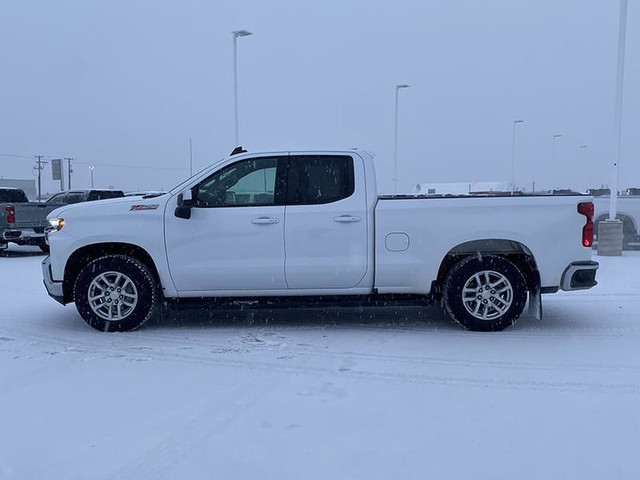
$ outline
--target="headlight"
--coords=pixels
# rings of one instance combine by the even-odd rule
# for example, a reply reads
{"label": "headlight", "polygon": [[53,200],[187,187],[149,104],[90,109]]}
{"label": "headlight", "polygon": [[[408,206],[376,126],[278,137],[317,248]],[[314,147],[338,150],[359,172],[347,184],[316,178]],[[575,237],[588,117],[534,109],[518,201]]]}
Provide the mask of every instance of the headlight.
{"label": "headlight", "polygon": [[64,219],[60,218],[53,218],[48,220],[50,226],[49,231],[58,231],[62,229],[64,227],[65,223]]}

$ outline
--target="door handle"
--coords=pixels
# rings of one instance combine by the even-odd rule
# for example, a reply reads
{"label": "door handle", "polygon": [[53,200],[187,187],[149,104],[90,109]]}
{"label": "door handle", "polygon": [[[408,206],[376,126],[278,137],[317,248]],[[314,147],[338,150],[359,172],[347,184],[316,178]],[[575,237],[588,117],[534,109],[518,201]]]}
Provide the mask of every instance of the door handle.
{"label": "door handle", "polygon": [[334,221],[336,222],[343,223],[352,223],[359,222],[361,221],[361,217],[357,216],[347,215],[342,215],[340,216],[334,217]]}
{"label": "door handle", "polygon": [[268,217],[259,217],[251,220],[252,224],[262,225],[275,224],[279,223],[279,219],[278,218]]}

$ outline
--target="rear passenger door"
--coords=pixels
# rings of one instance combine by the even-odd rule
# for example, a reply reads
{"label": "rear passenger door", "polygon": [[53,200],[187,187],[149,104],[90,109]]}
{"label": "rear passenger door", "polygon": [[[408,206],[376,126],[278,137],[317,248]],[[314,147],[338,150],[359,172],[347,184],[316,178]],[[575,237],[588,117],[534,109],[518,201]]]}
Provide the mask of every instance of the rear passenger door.
{"label": "rear passenger door", "polygon": [[291,155],[289,161],[285,218],[285,272],[288,289],[344,289],[358,286],[367,271],[367,224],[366,197],[364,187],[356,183],[354,178],[364,178],[364,167],[360,158],[347,155],[310,155]]}

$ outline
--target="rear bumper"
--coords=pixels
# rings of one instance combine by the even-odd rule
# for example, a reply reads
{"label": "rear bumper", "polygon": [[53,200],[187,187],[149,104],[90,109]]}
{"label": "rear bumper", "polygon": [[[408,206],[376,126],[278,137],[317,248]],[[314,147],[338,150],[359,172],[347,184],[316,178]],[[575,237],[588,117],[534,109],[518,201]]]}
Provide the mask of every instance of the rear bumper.
{"label": "rear bumper", "polygon": [[16,229],[4,230],[2,233],[2,239],[5,243],[10,241],[15,243],[24,245],[29,244],[36,244],[44,240],[45,235],[44,231],[40,232],[30,228],[25,229]]}
{"label": "rear bumper", "polygon": [[49,295],[54,299],[63,305],[65,305],[64,299],[63,286],[63,282],[54,281],[52,277],[50,265],[50,256],[48,256],[42,261],[43,281],[44,285]]}
{"label": "rear bumper", "polygon": [[598,262],[592,261],[583,261],[579,262],[572,262],[565,270],[562,276],[560,288],[566,291],[588,289],[597,285],[597,281],[595,280],[596,272],[599,266]]}

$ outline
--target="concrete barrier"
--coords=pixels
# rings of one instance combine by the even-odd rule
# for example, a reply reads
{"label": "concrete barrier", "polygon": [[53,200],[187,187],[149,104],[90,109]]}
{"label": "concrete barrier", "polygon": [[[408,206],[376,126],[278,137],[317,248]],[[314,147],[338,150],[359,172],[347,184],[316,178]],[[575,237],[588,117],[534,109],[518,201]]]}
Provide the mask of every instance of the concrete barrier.
{"label": "concrete barrier", "polygon": [[623,222],[619,220],[605,220],[598,223],[598,243],[597,254],[601,256],[622,256],[623,240]]}

